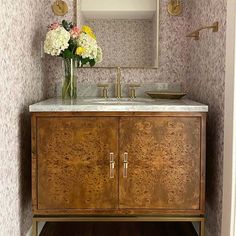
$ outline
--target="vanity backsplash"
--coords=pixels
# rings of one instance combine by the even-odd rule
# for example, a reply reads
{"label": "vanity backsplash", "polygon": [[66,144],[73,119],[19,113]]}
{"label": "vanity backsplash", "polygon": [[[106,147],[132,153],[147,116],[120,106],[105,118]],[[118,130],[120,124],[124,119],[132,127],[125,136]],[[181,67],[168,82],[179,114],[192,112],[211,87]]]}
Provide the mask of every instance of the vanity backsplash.
{"label": "vanity backsplash", "polygon": [[[115,81],[114,79],[114,83],[96,83],[98,84],[92,83],[79,83],[77,93],[78,97],[101,97],[103,88],[97,86],[103,85],[107,85],[108,97],[114,97],[115,95]],[[171,84],[167,83],[134,83],[133,84],[141,86],[137,88],[136,89],[136,96],[139,97],[150,97],[144,92],[149,91],[166,91],[177,92],[181,92],[183,91],[182,86],[180,83]],[[123,83],[121,86],[122,92],[122,97],[129,97],[129,90],[131,84],[133,83],[128,84]],[[61,83],[56,83],[54,92],[55,96],[53,97],[60,97],[61,95]]]}

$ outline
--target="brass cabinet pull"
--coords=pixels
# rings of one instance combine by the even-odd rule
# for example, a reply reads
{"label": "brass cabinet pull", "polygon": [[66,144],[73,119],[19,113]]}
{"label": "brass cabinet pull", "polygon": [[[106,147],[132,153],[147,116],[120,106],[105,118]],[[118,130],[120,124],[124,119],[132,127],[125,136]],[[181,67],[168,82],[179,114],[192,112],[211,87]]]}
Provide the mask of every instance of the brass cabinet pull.
{"label": "brass cabinet pull", "polygon": [[115,172],[115,164],[114,157],[114,153],[110,153],[110,178],[114,178]]}
{"label": "brass cabinet pull", "polygon": [[128,174],[128,153],[126,152],[124,153],[124,157],[123,166],[124,164],[123,173],[123,177],[126,178],[127,178]]}

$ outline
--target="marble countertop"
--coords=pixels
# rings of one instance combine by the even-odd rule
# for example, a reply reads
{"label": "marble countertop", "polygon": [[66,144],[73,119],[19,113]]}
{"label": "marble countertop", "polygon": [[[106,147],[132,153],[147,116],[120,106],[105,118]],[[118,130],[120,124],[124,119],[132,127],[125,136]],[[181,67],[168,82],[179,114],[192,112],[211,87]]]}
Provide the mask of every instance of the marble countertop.
{"label": "marble countertop", "polygon": [[141,98],[132,100],[130,99],[119,99],[121,100],[113,99],[105,99],[85,98],[87,99],[80,98],[72,100],[63,100],[60,98],[53,98],[31,105],[29,108],[30,112],[208,112],[208,106],[188,99],[172,100],[157,99],[157,100]]}

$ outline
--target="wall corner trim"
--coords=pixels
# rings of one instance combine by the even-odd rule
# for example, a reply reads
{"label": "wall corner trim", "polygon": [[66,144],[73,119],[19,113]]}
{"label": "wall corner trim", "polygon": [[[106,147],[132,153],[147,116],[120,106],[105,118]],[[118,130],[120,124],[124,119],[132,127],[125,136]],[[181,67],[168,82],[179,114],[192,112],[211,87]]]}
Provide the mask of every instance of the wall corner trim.
{"label": "wall corner trim", "polygon": [[226,69],[225,92],[225,106],[224,147],[224,154],[223,189],[223,202],[222,223],[222,227],[221,236],[235,236],[236,205],[236,162],[235,158],[236,154],[236,119],[235,115],[236,111],[236,86],[235,82],[236,74],[236,10],[235,0],[227,0],[227,18],[226,41]]}

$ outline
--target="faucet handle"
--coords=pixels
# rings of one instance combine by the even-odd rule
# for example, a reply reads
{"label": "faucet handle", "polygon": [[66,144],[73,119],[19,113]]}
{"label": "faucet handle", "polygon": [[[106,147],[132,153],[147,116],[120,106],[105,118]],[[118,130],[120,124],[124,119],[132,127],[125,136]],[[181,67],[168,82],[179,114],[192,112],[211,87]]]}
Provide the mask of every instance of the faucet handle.
{"label": "faucet handle", "polygon": [[130,98],[134,99],[135,97],[136,99],[136,88],[138,88],[142,86],[139,84],[131,84],[129,85],[130,93],[129,94]]}
{"label": "faucet handle", "polygon": [[98,88],[102,88],[102,96],[101,94],[102,98],[108,98],[108,86],[110,85],[106,84],[98,84],[97,86]]}

